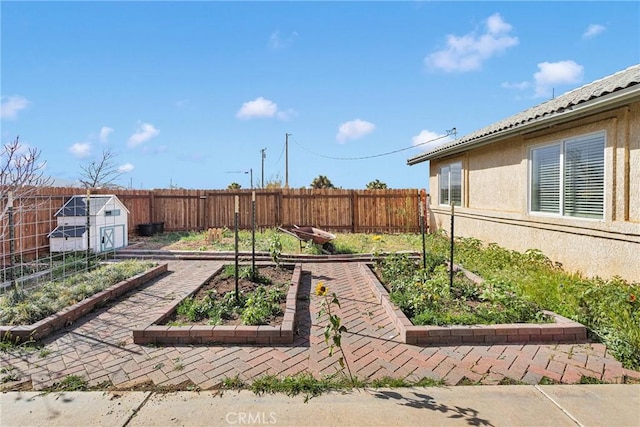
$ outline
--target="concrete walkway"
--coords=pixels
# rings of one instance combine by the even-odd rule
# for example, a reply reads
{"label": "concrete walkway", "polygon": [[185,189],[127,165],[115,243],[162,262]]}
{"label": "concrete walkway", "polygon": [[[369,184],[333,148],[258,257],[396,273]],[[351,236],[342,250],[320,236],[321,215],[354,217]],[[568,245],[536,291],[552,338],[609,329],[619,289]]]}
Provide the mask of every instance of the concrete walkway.
{"label": "concrete walkway", "polygon": [[282,395],[257,396],[250,392],[226,392],[221,395],[214,392],[182,392],[163,394],[148,392],[71,392],[44,394],[33,392],[13,392],[0,395],[0,423],[3,427],[54,426],[151,426],[215,426],[238,425],[317,426],[497,426],[598,426],[637,427],[640,423],[640,385],[555,385],[551,386],[472,386],[358,390],[348,393],[331,393],[312,398],[305,404],[302,396],[290,397]]}
{"label": "concrete walkway", "polygon": [[310,296],[299,300],[298,334],[293,346],[193,346],[189,345],[145,346],[133,344],[131,328],[149,323],[171,301],[182,298],[209,278],[223,261],[169,261],[169,273],[93,313],[44,341],[44,350],[29,354],[0,354],[1,365],[19,382],[29,382],[33,390],[42,390],[70,375],[85,377],[91,385],[106,389],[133,389],[152,386],[166,386],[184,390],[217,388],[223,379],[237,376],[245,382],[266,374],[287,375],[310,371],[314,376],[334,374],[337,367],[337,354],[331,357],[323,336],[324,322],[318,321],[319,298],[312,293],[316,283],[321,280],[339,296],[342,306],[338,312],[348,330],[343,339],[343,347],[354,376],[365,379],[391,377],[417,381],[423,378],[443,379],[447,386],[468,383],[491,385],[519,382],[537,385],[544,377],[554,382],[570,384],[578,382],[584,376],[611,383],[621,383],[626,379],[640,380],[640,372],[625,369],[610,355],[603,344],[545,344],[431,347],[419,347],[398,342],[396,330],[361,275],[358,263],[305,263],[301,292]]}

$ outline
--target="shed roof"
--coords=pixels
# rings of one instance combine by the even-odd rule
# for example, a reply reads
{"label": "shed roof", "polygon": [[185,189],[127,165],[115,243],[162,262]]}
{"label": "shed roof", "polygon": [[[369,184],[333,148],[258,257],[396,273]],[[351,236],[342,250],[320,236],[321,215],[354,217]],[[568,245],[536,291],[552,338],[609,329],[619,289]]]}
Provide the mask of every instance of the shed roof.
{"label": "shed roof", "polygon": [[[88,215],[86,210],[87,206],[86,200],[87,196],[86,195],[74,195],[55,213],[54,217],[62,216],[67,217],[84,216]],[[111,199],[120,200],[114,195],[89,195],[89,203],[90,215],[93,216],[97,215]],[[120,205],[124,208],[124,206],[120,201]]]}
{"label": "shed roof", "polygon": [[56,227],[47,237],[51,238],[52,237],[56,238],[61,237],[70,237],[74,238],[76,237],[80,237],[84,234],[86,230],[86,226],[80,226],[62,225]]}
{"label": "shed roof", "polygon": [[411,165],[465,151],[477,145],[495,142],[516,132],[520,132],[558,120],[568,119],[583,112],[608,107],[616,101],[621,101],[640,96],[640,63],[570,91],[562,95],[478,130],[461,138],[408,159],[407,163]]}

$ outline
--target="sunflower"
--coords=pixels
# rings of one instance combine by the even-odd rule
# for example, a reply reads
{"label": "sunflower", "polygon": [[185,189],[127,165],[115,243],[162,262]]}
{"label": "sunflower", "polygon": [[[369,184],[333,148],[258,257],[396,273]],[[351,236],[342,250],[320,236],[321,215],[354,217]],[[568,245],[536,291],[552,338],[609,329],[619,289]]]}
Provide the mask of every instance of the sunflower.
{"label": "sunflower", "polygon": [[325,284],[321,281],[317,283],[315,290],[316,295],[320,296],[324,296],[327,294],[328,288],[324,285]]}

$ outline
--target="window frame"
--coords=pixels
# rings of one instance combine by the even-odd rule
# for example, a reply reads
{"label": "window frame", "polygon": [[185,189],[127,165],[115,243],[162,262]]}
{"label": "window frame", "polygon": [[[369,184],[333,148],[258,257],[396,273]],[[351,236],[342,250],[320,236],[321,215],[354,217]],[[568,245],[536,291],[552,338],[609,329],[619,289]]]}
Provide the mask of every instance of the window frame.
{"label": "window frame", "polygon": [[[598,131],[579,135],[567,137],[549,142],[534,145],[529,147],[528,152],[528,170],[527,207],[529,215],[536,216],[603,222],[606,218],[607,168],[606,147],[607,149],[607,136],[605,131]],[[566,190],[566,159],[567,145],[573,143],[601,137],[602,141],[602,208],[601,216],[597,217],[593,216],[567,215]],[[555,146],[559,147],[558,186],[558,211],[554,213],[545,211],[533,210],[534,200],[534,168],[533,170],[534,151],[553,147]]]}
{"label": "window frame", "polygon": [[[453,200],[454,205],[460,207],[462,206],[463,198],[463,174],[462,161],[456,161],[440,165],[438,171],[438,201],[440,206],[450,206],[452,201],[451,199],[452,189],[452,166],[457,166],[459,171],[459,200]],[[443,192],[443,186],[442,186],[444,177],[443,170],[447,169],[447,199],[445,203],[442,196]]]}

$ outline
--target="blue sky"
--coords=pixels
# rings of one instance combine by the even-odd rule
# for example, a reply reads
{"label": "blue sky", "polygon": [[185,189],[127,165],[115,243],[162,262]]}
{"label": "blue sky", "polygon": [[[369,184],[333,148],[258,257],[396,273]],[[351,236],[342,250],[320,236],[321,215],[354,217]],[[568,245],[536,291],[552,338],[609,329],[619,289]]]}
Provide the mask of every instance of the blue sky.
{"label": "blue sky", "polygon": [[40,148],[48,175],[62,180],[77,181],[81,165],[98,159],[106,148],[112,150],[123,173],[117,184],[135,188],[225,188],[234,181],[249,189],[251,170],[256,187],[261,183],[261,149],[265,148],[264,181],[285,179],[285,133],[289,136],[289,186],[306,188],[317,175],[325,175],[338,187],[359,189],[377,178],[393,188],[427,188],[428,164],[406,166],[406,159],[446,139],[447,131],[456,128],[459,137],[577,87],[640,62],[640,2],[25,2],[1,1],[1,132],[3,144],[19,136],[23,145]]}

